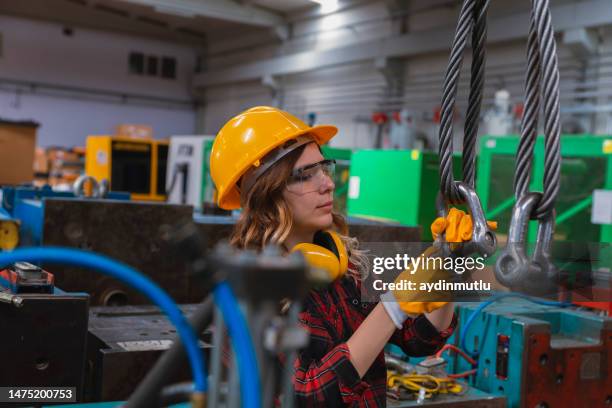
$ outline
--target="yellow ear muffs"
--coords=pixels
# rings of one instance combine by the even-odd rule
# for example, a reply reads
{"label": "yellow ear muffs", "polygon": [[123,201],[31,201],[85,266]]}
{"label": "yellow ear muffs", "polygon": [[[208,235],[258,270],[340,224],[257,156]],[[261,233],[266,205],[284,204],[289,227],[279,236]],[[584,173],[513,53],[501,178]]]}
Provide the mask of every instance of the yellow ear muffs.
{"label": "yellow ear muffs", "polygon": [[340,270],[340,266],[337,256],[329,250],[313,243],[301,243],[294,247],[291,252],[300,251],[304,256],[308,264],[312,267],[325,270],[328,274],[331,280],[335,280],[341,276]]}
{"label": "yellow ear muffs", "polygon": [[301,251],[309,264],[313,267],[322,269],[328,272],[331,279],[334,280],[342,277],[347,272],[348,266],[348,257],[346,249],[337,233],[333,231],[327,230],[315,233],[313,243],[301,243],[293,247],[292,252]]}

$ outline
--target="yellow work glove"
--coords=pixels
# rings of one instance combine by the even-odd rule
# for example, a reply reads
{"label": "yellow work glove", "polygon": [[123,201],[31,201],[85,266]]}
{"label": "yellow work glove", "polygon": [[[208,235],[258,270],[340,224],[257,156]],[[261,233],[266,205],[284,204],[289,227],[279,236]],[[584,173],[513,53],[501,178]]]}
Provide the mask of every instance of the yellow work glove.
{"label": "yellow work glove", "polygon": [[420,263],[417,265],[413,263],[414,269],[410,268],[400,273],[395,280],[391,290],[380,296],[384,306],[397,328],[401,328],[406,318],[410,315],[415,315],[432,312],[448,303],[450,294],[433,289],[431,285],[443,280],[448,276],[448,272],[443,269],[443,259],[437,256],[437,249],[429,247],[418,257],[414,259]]}
{"label": "yellow work glove", "polygon": [[[432,235],[436,240],[442,233],[446,232],[445,238],[446,242],[453,243],[459,243],[468,241],[472,239],[473,225],[471,215],[467,214],[463,211],[453,207],[450,209],[446,218],[442,217],[437,217],[431,225],[431,231]],[[493,230],[497,230],[497,222],[493,221],[487,221],[488,226]]]}

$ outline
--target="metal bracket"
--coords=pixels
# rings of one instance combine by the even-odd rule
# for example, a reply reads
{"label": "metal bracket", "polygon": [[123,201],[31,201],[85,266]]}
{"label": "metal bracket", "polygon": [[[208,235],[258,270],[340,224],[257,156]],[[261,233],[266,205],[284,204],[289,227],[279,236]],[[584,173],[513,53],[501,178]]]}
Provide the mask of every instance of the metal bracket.
{"label": "metal bracket", "polygon": [[513,209],[509,232],[507,245],[496,262],[495,273],[497,280],[504,285],[512,289],[525,290],[539,293],[554,289],[553,284],[558,275],[558,270],[552,261],[550,253],[554,232],[555,218],[554,213],[543,219],[538,219],[537,239],[532,257],[528,257],[526,249],[526,238],[530,217],[537,204],[542,197],[542,193],[536,192],[531,192],[525,194],[518,199]]}
{"label": "metal bracket", "polygon": [[513,208],[506,247],[498,258],[496,262],[495,274],[498,281],[505,286],[512,288],[517,287],[526,277],[529,273],[528,269],[530,265],[526,252],[525,244],[529,221],[529,218],[539,199],[537,193],[527,193],[518,199]]}
{"label": "metal bracket", "polygon": [[85,197],[84,185],[88,181],[92,183],[92,195],[89,197],[96,198],[102,198],[106,196],[108,192],[109,186],[108,180],[104,179],[99,183],[94,177],[87,175],[81,175],[76,180],[73,185],[73,192],[75,196],[80,197]]}
{"label": "metal bracket", "polygon": [[[442,250],[443,256],[467,256],[474,253],[477,253],[485,257],[492,255],[495,251],[497,244],[496,237],[494,231],[489,228],[481,203],[475,190],[462,181],[455,182],[462,199],[462,203],[467,204],[469,213],[471,215],[473,225],[472,238],[470,241],[459,243],[452,243],[446,242],[445,237],[446,234],[442,234],[436,241],[435,245]],[[437,199],[438,216],[446,218],[448,214],[448,203],[446,203],[440,192]]]}

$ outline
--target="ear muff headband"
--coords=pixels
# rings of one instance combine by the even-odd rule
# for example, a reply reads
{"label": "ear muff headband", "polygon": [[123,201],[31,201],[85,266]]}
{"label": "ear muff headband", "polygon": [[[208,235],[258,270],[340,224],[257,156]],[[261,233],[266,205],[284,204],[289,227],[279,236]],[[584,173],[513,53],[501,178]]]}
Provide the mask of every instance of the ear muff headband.
{"label": "ear muff headband", "polygon": [[290,252],[301,251],[310,265],[328,271],[330,278],[334,280],[339,278],[346,274],[348,267],[348,257],[346,249],[338,234],[334,231],[326,230],[315,233],[313,243],[300,243],[293,248]]}
{"label": "ear muff headband", "polygon": [[310,243],[302,243],[295,246],[291,252],[300,251],[304,256],[308,264],[312,267],[325,270],[328,274],[331,280],[335,280],[341,277],[340,268],[340,264],[335,254],[329,250],[318,245]]}
{"label": "ear muff headband", "polygon": [[337,256],[339,262],[339,266],[340,272],[343,276],[347,271],[348,267],[348,256],[346,248],[339,235],[335,231],[329,230],[319,231],[315,234],[314,241],[315,244],[318,244],[331,251]]}

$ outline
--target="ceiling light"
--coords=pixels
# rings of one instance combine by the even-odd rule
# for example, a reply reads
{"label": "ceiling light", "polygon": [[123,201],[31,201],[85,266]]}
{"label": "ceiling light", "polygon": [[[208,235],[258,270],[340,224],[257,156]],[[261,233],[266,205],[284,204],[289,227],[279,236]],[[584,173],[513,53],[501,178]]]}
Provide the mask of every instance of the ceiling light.
{"label": "ceiling light", "polygon": [[320,5],[320,9],[322,13],[330,13],[336,11],[339,7],[338,0],[310,0]]}

